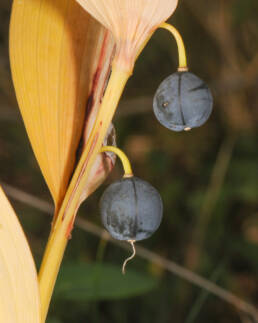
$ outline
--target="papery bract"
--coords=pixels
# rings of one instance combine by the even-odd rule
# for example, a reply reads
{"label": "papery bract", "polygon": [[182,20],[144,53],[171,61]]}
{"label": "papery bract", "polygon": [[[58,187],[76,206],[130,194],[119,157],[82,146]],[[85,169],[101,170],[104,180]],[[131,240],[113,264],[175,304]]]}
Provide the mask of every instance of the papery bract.
{"label": "papery bract", "polygon": [[161,22],[163,22],[171,16],[177,5],[178,0],[77,0],[87,11],[113,33],[117,45],[115,61],[126,69],[131,69],[138,54],[148,39]]}

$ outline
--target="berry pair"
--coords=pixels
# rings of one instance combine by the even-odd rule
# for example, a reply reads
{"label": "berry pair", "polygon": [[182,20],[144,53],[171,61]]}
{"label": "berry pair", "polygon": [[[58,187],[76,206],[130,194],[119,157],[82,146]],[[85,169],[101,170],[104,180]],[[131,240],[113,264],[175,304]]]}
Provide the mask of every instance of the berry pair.
{"label": "berry pair", "polygon": [[[159,193],[148,183],[136,177],[125,178],[110,185],[103,194],[100,204],[102,221],[104,226],[114,238],[120,240],[135,241],[145,239],[152,235],[157,229],[161,222],[163,206]],[[164,80],[159,87],[154,97],[154,111],[157,118],[161,124],[170,129],[176,131],[189,130],[192,128],[200,126],[207,120],[211,113],[212,107],[212,97],[210,91],[207,86],[203,81],[193,74],[188,72],[178,72],[173,74]]]}
{"label": "berry pair", "polygon": [[[106,189],[100,201],[101,218],[104,226],[109,232],[114,239],[127,241],[132,244],[133,250],[133,255],[126,260],[123,266],[123,273],[126,264],[135,254],[134,242],[148,238],[157,230],[161,222],[163,209],[162,200],[157,190],[148,183],[138,178],[133,176],[130,164],[126,156],[118,148],[112,147],[103,147],[104,151],[111,150],[119,155],[123,163],[125,171],[125,175],[123,179],[115,182]],[[178,45],[179,59],[179,66],[178,71],[165,79],[160,85],[155,94],[153,104],[154,113],[159,122],[168,129],[175,131],[187,131],[200,126],[206,122],[210,115],[212,110],[213,101],[211,93],[206,83],[193,74],[188,72],[184,45],[181,36],[175,28],[167,23],[162,23],[160,27],[168,30],[174,35]]]}

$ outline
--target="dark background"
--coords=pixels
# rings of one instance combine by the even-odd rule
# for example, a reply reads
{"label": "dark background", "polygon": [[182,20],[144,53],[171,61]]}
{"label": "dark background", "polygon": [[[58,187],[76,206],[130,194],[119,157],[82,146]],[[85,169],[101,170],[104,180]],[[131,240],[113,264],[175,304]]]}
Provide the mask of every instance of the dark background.
{"label": "dark background", "polygon": [[[166,31],[157,31],[137,62],[134,74],[129,82],[114,121],[117,132],[118,146],[125,150],[131,160],[135,174],[153,184],[161,193],[164,203],[164,219],[158,232],[140,245],[205,277],[258,307],[258,134],[257,130],[258,110],[258,0],[231,0],[203,1],[181,0],[171,22],[180,30],[186,45],[190,70],[208,83],[214,96],[214,110],[210,119],[204,126],[186,133],[173,133],[162,127],[156,120],[152,111],[152,98],[161,81],[176,70],[177,56],[175,41]],[[84,322],[123,323],[131,322],[188,323],[198,322],[243,323],[257,322],[252,317],[232,306],[227,302],[168,271],[165,265],[154,259],[146,261],[139,255],[128,266],[128,276],[121,277],[121,265],[129,252],[89,232],[86,225],[86,231],[76,227],[65,256],[63,268],[50,310],[48,323]],[[51,220],[36,201],[36,207],[29,206],[33,201],[30,196],[23,196],[20,191],[14,192],[13,187],[47,201],[52,202],[31,150],[18,109],[10,76],[8,57],[8,29],[11,1],[0,0],[0,180],[12,187],[5,186],[26,233],[38,266],[40,262],[50,227]],[[98,201],[106,185],[122,176],[121,166],[118,162],[109,179],[81,207],[79,216],[99,225]]]}

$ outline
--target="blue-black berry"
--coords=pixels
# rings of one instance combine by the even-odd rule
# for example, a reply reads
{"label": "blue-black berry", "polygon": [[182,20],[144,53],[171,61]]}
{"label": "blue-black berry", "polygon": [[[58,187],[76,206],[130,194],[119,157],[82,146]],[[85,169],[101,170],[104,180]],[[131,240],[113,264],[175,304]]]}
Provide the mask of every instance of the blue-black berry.
{"label": "blue-black berry", "polygon": [[129,240],[136,241],[145,239],[151,236],[158,228],[162,219],[163,207],[161,198],[157,190],[147,182],[135,177],[128,178],[124,178],[111,184],[104,192],[100,202],[101,218],[104,226],[115,239],[122,240]]}
{"label": "blue-black berry", "polygon": [[192,128],[198,127],[205,123],[211,114],[213,103],[211,92],[205,82],[195,75],[189,72],[177,72],[166,78],[160,85],[154,96],[153,106],[155,115],[160,123],[164,126],[175,131],[189,130]]}

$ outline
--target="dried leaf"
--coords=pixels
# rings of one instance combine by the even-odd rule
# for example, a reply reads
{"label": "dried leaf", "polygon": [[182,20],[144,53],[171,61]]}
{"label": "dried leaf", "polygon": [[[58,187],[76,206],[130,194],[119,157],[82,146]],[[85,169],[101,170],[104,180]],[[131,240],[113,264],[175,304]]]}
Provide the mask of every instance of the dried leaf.
{"label": "dried leaf", "polygon": [[15,213],[1,188],[0,189],[0,301],[0,322],[11,323],[40,323],[40,305],[37,276],[35,267],[31,253],[27,242],[21,227]]}
{"label": "dried leaf", "polygon": [[75,168],[78,147],[86,121],[88,130],[94,122],[109,70],[114,43],[111,34],[87,13],[73,0],[14,0],[13,5],[10,32],[10,56],[13,79],[19,105],[29,138],[42,172],[49,187],[57,208],[59,207],[66,191],[69,180]]}

